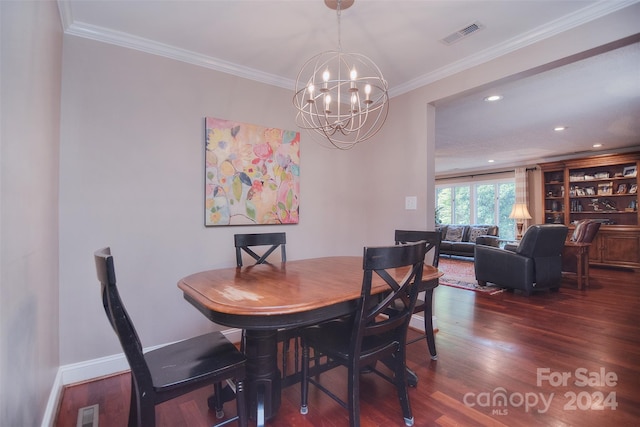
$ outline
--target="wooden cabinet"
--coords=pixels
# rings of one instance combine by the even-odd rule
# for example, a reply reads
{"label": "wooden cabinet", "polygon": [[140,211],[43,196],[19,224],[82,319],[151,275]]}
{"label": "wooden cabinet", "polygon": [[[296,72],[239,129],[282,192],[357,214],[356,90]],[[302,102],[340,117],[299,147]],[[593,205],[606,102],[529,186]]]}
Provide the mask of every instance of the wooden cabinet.
{"label": "wooden cabinet", "polygon": [[617,226],[601,226],[601,227],[590,249],[589,255],[590,265],[626,267],[636,269],[640,268],[640,232],[637,227]]}
{"label": "wooden cabinet", "polygon": [[612,155],[605,155],[541,164],[543,184],[544,223],[564,223],[570,227],[578,221],[588,219],[599,221],[602,225],[590,250],[590,265],[628,267],[640,270],[640,213],[638,209],[638,171],[640,167],[640,152]]}

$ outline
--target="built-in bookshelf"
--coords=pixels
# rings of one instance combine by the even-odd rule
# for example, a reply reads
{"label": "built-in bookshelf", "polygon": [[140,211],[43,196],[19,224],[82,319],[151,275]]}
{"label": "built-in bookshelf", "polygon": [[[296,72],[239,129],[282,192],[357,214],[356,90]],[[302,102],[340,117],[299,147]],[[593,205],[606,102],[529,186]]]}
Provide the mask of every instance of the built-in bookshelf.
{"label": "built-in bookshelf", "polygon": [[579,220],[590,219],[603,223],[590,252],[591,263],[596,264],[640,268],[640,213],[638,209],[638,171],[640,164],[640,152],[597,156],[542,164],[544,222],[565,224],[571,227]]}
{"label": "built-in bookshelf", "polygon": [[553,223],[564,224],[566,219],[565,214],[565,190],[564,169],[559,169],[546,172],[543,172],[544,178],[544,201],[545,223]]}

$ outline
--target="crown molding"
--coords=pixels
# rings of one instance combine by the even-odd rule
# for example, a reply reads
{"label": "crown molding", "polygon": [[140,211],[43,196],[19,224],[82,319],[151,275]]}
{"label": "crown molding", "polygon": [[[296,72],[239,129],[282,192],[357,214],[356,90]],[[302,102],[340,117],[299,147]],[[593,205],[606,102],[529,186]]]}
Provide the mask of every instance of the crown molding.
{"label": "crown molding", "polygon": [[295,81],[226,61],[144,38],[94,25],[78,22],[73,22],[65,27],[65,20],[70,18],[70,13],[61,14],[66,34],[102,42],[140,51],[207,68],[240,77],[287,89],[295,88]]}
{"label": "crown molding", "polygon": [[585,24],[632,5],[640,0],[625,0],[617,2],[603,0],[564,17],[557,19],[514,38],[510,39],[491,48],[481,51],[462,60],[453,63],[417,78],[395,87],[389,91],[391,97],[400,95],[487,62],[525,47]]}
{"label": "crown molding", "polygon": [[[81,22],[75,22],[68,0],[58,0],[58,5],[65,34],[72,35],[119,46],[188,63],[259,82],[291,90],[295,89],[295,81],[244,66],[133,35]],[[607,15],[639,2],[640,0],[630,0],[614,1],[602,0],[579,11],[536,28],[520,36],[506,41],[494,47],[482,51],[393,88],[389,92],[391,97],[403,94],[512,52]]]}
{"label": "crown molding", "polygon": [[66,33],[67,29],[73,23],[73,18],[70,3],[66,0],[58,0],[57,5],[58,3],[58,8],[61,20],[62,27],[64,32]]}

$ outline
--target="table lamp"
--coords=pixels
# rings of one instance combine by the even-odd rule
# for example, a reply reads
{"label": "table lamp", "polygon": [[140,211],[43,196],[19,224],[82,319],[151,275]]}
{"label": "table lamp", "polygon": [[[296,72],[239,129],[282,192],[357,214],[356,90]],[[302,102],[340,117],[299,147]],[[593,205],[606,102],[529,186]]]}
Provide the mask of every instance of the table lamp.
{"label": "table lamp", "polygon": [[516,220],[517,234],[516,240],[521,240],[524,222],[524,220],[528,219],[532,219],[532,218],[528,211],[526,204],[522,203],[514,203],[512,210],[509,216],[509,218]]}

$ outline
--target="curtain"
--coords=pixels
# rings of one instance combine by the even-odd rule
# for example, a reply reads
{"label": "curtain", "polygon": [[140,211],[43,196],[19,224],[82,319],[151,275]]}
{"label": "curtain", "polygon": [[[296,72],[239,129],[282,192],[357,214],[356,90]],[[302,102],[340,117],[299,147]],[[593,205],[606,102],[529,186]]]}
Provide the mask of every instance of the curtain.
{"label": "curtain", "polygon": [[[515,187],[516,203],[522,203],[529,208],[529,203],[528,180],[527,169],[523,167],[519,168],[515,168]],[[530,224],[531,220],[524,220],[524,225],[523,230],[526,230]]]}

